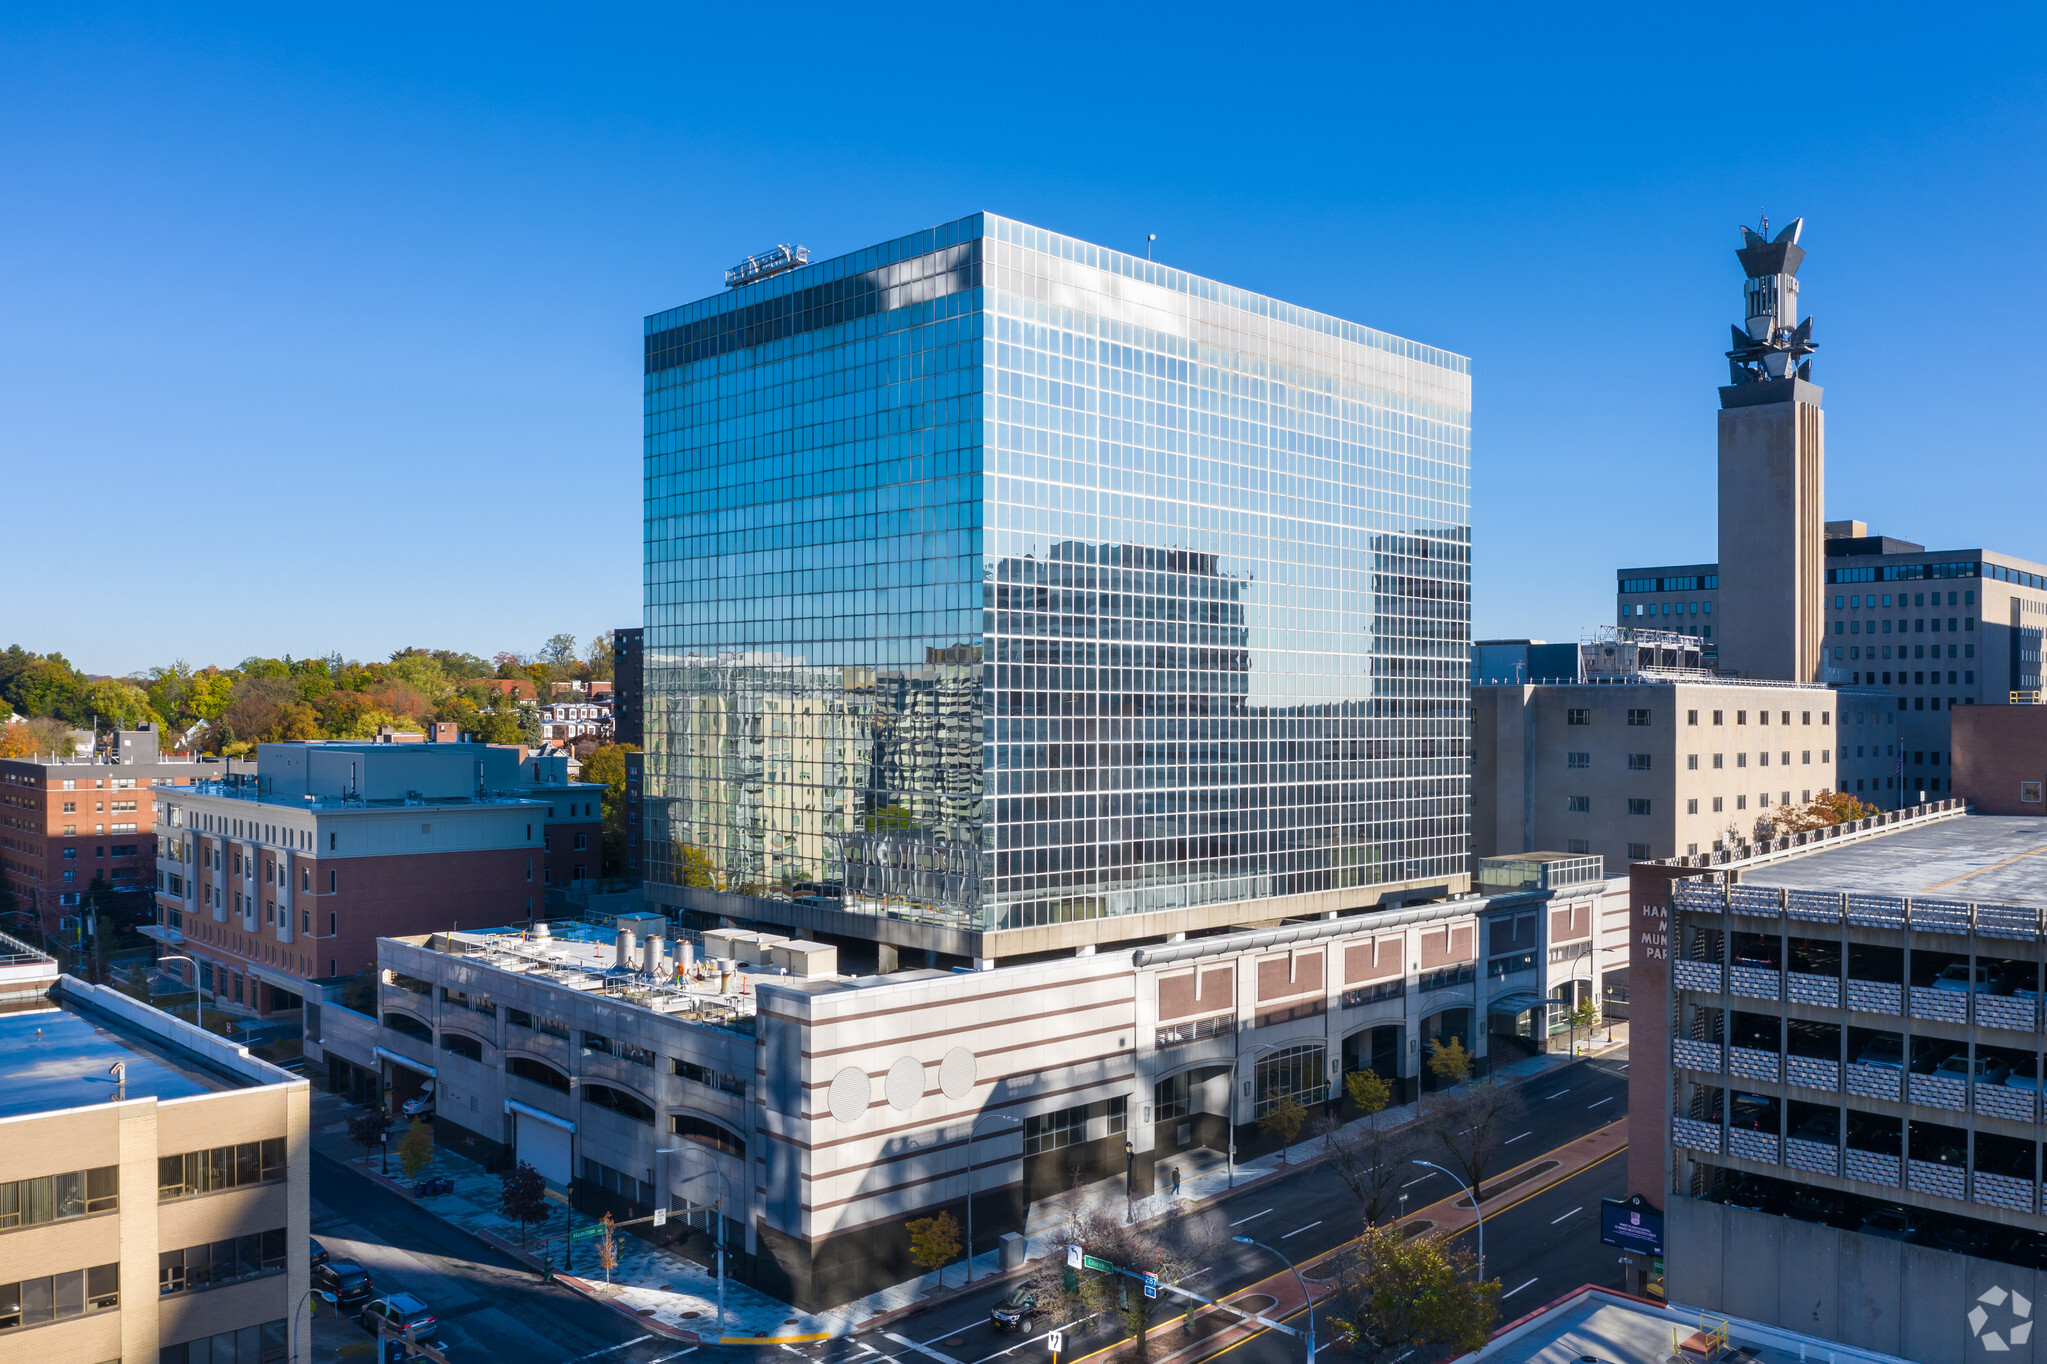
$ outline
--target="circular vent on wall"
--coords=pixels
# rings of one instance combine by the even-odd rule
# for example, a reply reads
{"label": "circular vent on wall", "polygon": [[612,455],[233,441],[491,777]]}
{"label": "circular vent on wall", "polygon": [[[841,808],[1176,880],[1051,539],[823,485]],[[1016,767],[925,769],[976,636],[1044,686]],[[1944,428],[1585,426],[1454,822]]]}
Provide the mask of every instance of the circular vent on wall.
{"label": "circular vent on wall", "polygon": [[831,1113],[842,1123],[851,1124],[857,1122],[864,1114],[870,1103],[871,1087],[867,1075],[857,1067],[846,1067],[836,1075],[828,1090],[828,1103]]}
{"label": "circular vent on wall", "polygon": [[905,1056],[897,1060],[887,1072],[885,1087],[887,1102],[898,1111],[910,1111],[926,1091],[926,1078],[924,1065],[912,1057]]}
{"label": "circular vent on wall", "polygon": [[947,1097],[956,1100],[969,1096],[975,1082],[977,1066],[974,1054],[964,1047],[954,1047],[947,1052],[940,1066],[940,1083],[942,1090]]}

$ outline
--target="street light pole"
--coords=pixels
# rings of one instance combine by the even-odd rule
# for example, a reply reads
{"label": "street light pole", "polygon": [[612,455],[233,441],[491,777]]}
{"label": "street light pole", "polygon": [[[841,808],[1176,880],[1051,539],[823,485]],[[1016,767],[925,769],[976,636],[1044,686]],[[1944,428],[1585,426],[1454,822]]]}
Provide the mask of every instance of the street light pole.
{"label": "street light pole", "polygon": [[160,963],[170,960],[181,960],[192,964],[194,972],[195,1016],[195,1024],[203,1033],[203,994],[199,979],[199,965],[195,959],[183,954],[167,954],[156,959]]}
{"label": "street light pole", "polygon": [[1314,1364],[1317,1351],[1312,1296],[1304,1279],[1289,1259],[1276,1249],[1245,1236],[1233,1236],[1233,1240],[1239,1243],[1252,1245],[1275,1255],[1293,1273],[1302,1292],[1308,1317],[1308,1325],[1306,1339],[1306,1364]]}
{"label": "street light pole", "polygon": [[292,1314],[290,1322],[291,1340],[290,1364],[298,1364],[299,1354],[297,1347],[297,1323],[300,1311],[306,1307],[309,1300],[316,1295],[338,1308],[338,1298],[336,1294],[318,1289],[309,1289],[300,1299]]}
{"label": "street light pole", "polygon": [[[981,1115],[970,1128],[970,1133],[966,1143],[966,1165],[967,1185],[966,1206],[967,1218],[966,1273],[965,1283],[970,1286],[974,1278],[972,1266],[974,1256],[973,1203],[976,1181],[976,1170],[973,1159],[973,1147],[981,1124],[990,1120],[1004,1121],[1021,1126],[1021,1120],[1002,1113],[989,1113]],[[942,1285],[942,1268],[940,1272]]]}
{"label": "street light pole", "polygon": [[1413,1164],[1436,1170],[1452,1178],[1471,1198],[1477,1220],[1477,1277],[1480,1282],[1484,1281],[1483,1268],[1484,1257],[1483,1240],[1483,1213],[1476,1193],[1456,1175],[1434,1162],[1416,1159]]}

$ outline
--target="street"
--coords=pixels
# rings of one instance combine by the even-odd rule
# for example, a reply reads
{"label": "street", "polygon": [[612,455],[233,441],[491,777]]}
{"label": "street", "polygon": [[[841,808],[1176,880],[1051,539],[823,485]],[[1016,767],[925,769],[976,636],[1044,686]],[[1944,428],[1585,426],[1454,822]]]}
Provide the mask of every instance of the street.
{"label": "street", "polygon": [[[319,1195],[313,1200],[313,1233],[338,1260],[352,1257],[371,1271],[380,1293],[414,1292],[436,1311],[451,1364],[650,1364],[683,1358],[692,1348],[639,1330],[617,1313],[538,1281],[534,1273],[338,1163],[316,1154]],[[1618,1253],[1597,1241],[1598,1199],[1624,1193],[1625,1161],[1611,1157],[1533,1196],[1498,1195],[1486,1208],[1486,1273],[1502,1282],[1501,1321],[1508,1321],[1585,1282],[1619,1284]],[[1273,1253],[1229,1239],[1249,1234],[1298,1265],[1344,1243],[1360,1229],[1356,1201],[1331,1170],[1319,1164],[1255,1188],[1242,1190],[1189,1217],[1188,1230],[1210,1250],[1187,1287],[1221,1297],[1285,1269]],[[1001,1280],[878,1330],[808,1346],[702,1347],[706,1352],[783,1360],[799,1355],[818,1364],[991,1364],[1005,1357],[1029,1358],[1045,1350],[1040,1337],[999,1332],[989,1323],[988,1309],[1014,1285]],[[1501,1129],[1493,1170],[1504,1171],[1626,1116],[1626,1052],[1573,1063],[1523,1086],[1524,1118]],[[370,1338],[351,1320],[326,1317],[314,1324],[316,1364],[367,1355]],[[1245,1364],[1286,1364],[1300,1357],[1301,1342],[1267,1330],[1231,1350]],[[1459,1193],[1449,1177],[1416,1166],[1406,1188],[1409,1215]],[[1416,1126],[1398,1139],[1402,1157],[1449,1162],[1437,1138]],[[1065,1359],[1073,1361],[1114,1341],[1112,1332],[1068,1332]]]}

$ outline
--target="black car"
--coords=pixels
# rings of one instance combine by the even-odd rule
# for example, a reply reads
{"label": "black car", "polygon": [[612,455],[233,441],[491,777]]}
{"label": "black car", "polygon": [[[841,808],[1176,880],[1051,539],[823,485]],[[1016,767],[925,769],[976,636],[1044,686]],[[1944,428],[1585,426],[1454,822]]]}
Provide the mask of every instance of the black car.
{"label": "black car", "polygon": [[1874,1208],[1864,1217],[1861,1228],[1864,1233],[1882,1238],[1918,1244],[1924,1244],[1925,1236],[1907,1209],[1894,1205],[1885,1205]]}
{"label": "black car", "polygon": [[351,1307],[372,1297],[376,1289],[368,1271],[356,1263],[329,1260],[313,1267],[310,1280],[312,1289],[322,1293],[333,1294],[337,1304],[343,1307]]}
{"label": "black car", "polygon": [[317,1239],[309,1238],[310,1256],[310,1264],[317,1266],[329,1262],[329,1253]]}
{"label": "black car", "polygon": [[1792,1219],[1847,1229],[1855,1228],[1859,1220],[1850,1212],[1847,1196],[1828,1190],[1802,1186],[1793,1197],[1787,1213]]}
{"label": "black car", "polygon": [[437,1323],[437,1318],[423,1301],[408,1293],[398,1293],[368,1303],[359,1314],[362,1326],[374,1334],[381,1329],[396,1334],[410,1333],[414,1339],[426,1340]]}
{"label": "black car", "polygon": [[1026,1287],[1018,1287],[990,1311],[991,1322],[997,1330],[1029,1333],[1039,1313],[1038,1299],[1034,1291]]}

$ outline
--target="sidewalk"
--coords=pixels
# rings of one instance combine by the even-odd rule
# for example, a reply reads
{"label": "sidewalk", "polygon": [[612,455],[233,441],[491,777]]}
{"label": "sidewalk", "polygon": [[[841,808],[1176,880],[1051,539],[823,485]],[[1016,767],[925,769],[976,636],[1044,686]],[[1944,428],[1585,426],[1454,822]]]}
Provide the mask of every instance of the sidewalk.
{"label": "sidewalk", "polygon": [[[618,1233],[619,1260],[607,1285],[596,1264],[595,1239],[575,1242],[573,1275],[557,1268],[557,1280],[631,1318],[649,1332],[692,1343],[777,1341],[844,1336],[883,1324],[966,1286],[966,1271],[960,1262],[825,1311],[809,1314],[728,1278],[724,1286],[725,1324],[719,1328],[717,1276],[708,1267],[650,1244],[627,1231]],[[522,1252],[520,1228],[498,1213],[500,1179],[473,1162],[440,1148],[422,1175],[452,1180],[452,1193],[418,1201],[421,1207],[525,1263],[539,1266],[539,1247]],[[1132,1211],[1139,1222],[1197,1209],[1234,1191],[1224,1154],[1199,1147],[1161,1163],[1161,1172],[1176,1165],[1182,1171],[1179,1193],[1167,1189],[1136,1199]],[[1062,1232],[1075,1210],[1092,1206],[1124,1206],[1126,1179],[1119,1174],[1032,1204],[1025,1219],[1026,1261],[1064,1253]],[[347,1140],[346,1119],[358,1110],[338,1096],[315,1089],[312,1099],[312,1138],[315,1149],[410,1198],[411,1184],[397,1173],[382,1175],[380,1155],[364,1155]],[[1324,1157],[1320,1133],[1286,1149],[1237,1164],[1233,1185],[1237,1190],[1314,1165]],[[1545,1053],[1499,1067],[1494,1077],[1518,1084],[1584,1057]],[[1000,1275],[1000,1245],[989,1236],[973,1259],[975,1283]],[[1379,1115],[1380,1127],[1394,1131],[1420,1118],[1417,1104],[1389,1108]],[[536,1236],[562,1234],[565,1211],[526,1232],[530,1244]],[[576,1213],[573,1225],[586,1228],[594,1220]]]}

